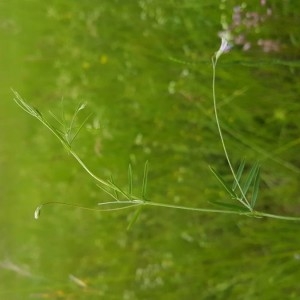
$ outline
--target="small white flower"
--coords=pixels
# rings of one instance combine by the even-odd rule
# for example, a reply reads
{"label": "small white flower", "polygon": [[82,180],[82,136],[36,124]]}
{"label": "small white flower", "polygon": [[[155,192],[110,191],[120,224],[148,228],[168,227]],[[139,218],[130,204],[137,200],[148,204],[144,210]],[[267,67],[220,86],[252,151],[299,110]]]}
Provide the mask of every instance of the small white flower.
{"label": "small white flower", "polygon": [[224,53],[229,51],[231,48],[231,47],[228,41],[225,37],[222,36],[221,39],[221,45],[219,49],[215,54],[216,61],[217,60],[218,60],[220,56]]}

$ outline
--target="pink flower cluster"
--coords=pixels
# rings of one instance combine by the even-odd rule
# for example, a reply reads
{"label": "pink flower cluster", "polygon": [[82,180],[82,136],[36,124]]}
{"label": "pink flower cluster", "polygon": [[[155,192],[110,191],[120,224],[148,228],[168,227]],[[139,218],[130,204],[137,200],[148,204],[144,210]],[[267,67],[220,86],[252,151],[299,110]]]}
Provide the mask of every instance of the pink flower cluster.
{"label": "pink flower cluster", "polygon": [[263,52],[276,52],[280,51],[280,46],[279,42],[271,39],[263,39],[261,38],[253,42],[253,39],[249,40],[249,35],[253,33],[258,34],[261,27],[266,20],[272,16],[272,9],[267,6],[267,0],[260,0],[261,12],[255,11],[247,11],[247,5],[240,5],[233,8],[232,17],[231,23],[226,25],[223,32],[220,33],[220,36],[226,36],[229,41],[234,45],[240,45],[245,52],[254,46],[255,44],[262,49]]}

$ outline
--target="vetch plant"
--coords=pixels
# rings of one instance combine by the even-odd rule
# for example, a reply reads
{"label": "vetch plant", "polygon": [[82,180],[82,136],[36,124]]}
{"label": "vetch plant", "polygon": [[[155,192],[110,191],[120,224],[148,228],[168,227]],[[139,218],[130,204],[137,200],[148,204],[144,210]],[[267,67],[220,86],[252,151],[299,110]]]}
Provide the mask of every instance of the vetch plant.
{"label": "vetch plant", "polygon": [[36,209],[33,216],[38,219],[43,208],[48,205],[52,204],[56,204],[75,207],[92,211],[110,211],[136,208],[136,211],[128,226],[129,229],[136,221],[143,207],[151,206],[206,213],[212,213],[235,214],[246,216],[262,218],[263,217],[288,220],[300,221],[300,217],[285,216],[267,213],[255,210],[255,206],[258,198],[260,177],[260,166],[258,162],[254,163],[247,174],[245,174],[245,161],[242,160],[237,170],[233,168],[223,135],[218,115],[217,103],[215,87],[216,69],[217,63],[222,54],[228,51],[230,47],[225,37],[222,37],[221,45],[219,49],[212,58],[213,77],[212,80],[212,91],[214,114],[219,136],[223,150],[232,178],[232,185],[228,185],[214,167],[209,168],[229,196],[231,202],[217,201],[210,201],[215,205],[222,207],[222,209],[201,208],[184,206],[155,202],[148,199],[147,194],[148,168],[148,162],[145,163],[142,184],[141,195],[137,196],[133,194],[133,172],[130,164],[128,168],[128,186],[126,190],[119,187],[115,182],[112,176],[106,180],[99,177],[86,165],[72,148],[72,144],[87,120],[89,115],[78,128],[75,125],[75,121],[79,113],[85,109],[86,104],[81,104],[76,108],[69,124],[67,122],[63,112],[60,118],[52,113],[50,113],[53,118],[59,126],[55,126],[48,121],[40,111],[27,103],[17,92],[13,90],[14,96],[14,100],[23,110],[42,123],[62,144],[67,151],[79,164],[88,175],[96,182],[97,186],[101,189],[114,200],[98,203],[99,208],[92,208],[71,204],[65,202],[53,201],[40,204]]}

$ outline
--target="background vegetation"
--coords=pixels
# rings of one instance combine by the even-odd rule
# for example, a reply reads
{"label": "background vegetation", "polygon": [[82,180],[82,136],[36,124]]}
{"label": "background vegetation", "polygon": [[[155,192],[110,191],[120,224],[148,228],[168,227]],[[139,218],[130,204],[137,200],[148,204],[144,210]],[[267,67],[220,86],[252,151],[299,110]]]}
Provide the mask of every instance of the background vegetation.
{"label": "background vegetation", "polygon": [[[148,197],[154,201],[198,207],[212,207],[210,200],[223,200],[227,197],[209,170],[208,165],[217,168],[221,174],[229,175],[213,117],[211,90],[212,75],[211,56],[220,46],[218,34],[226,24],[234,38],[243,33],[252,46],[247,50],[244,43],[233,39],[234,46],[219,62],[216,81],[221,120],[229,150],[236,166],[242,157],[251,163],[258,159],[262,165],[262,180],[258,208],[267,212],[300,216],[299,184],[300,174],[299,145],[299,47],[299,4],[289,0],[256,3],[243,8],[240,17],[252,20],[246,13],[271,14],[256,26],[233,23],[232,18],[237,7],[243,7],[239,1],[150,1],[76,1],[55,0],[45,3],[34,0],[0,2],[0,91],[1,95],[0,124],[0,192],[1,198],[0,221],[0,296],[6,299],[297,299],[300,295],[299,280],[300,272],[299,223],[225,215],[203,214],[152,208],[144,209],[138,221],[130,231],[125,230],[134,211],[95,213],[59,206],[47,206],[38,222],[33,217],[34,210],[40,203],[54,200],[94,207],[100,202],[107,201],[107,197],[90,179],[51,135],[13,103],[11,87],[18,91],[26,100],[42,111],[61,112],[61,98],[68,117],[79,103],[87,101],[92,116],[74,144],[74,149],[98,175],[107,179],[112,173],[117,184],[126,186],[128,163],[133,165],[135,193],[140,193],[144,162],[149,159]],[[273,43],[273,51],[264,47],[266,39]]]}

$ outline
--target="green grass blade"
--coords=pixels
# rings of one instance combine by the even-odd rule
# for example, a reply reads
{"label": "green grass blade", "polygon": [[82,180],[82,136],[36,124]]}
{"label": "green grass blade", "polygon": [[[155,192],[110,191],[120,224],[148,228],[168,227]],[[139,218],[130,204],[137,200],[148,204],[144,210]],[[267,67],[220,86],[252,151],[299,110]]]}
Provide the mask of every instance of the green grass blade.
{"label": "green grass blade", "polygon": [[145,200],[146,200],[147,183],[148,179],[148,161],[145,162],[144,171],[143,177],[142,190],[142,199]]}
{"label": "green grass blade", "polygon": [[[118,192],[115,190],[113,190],[114,196],[116,197],[113,197],[117,200],[119,200]],[[110,175],[110,179],[111,183],[115,186],[114,180],[112,175]]]}
{"label": "green grass blade", "polygon": [[135,224],[139,217],[141,212],[142,206],[138,207],[136,211],[135,211],[133,216],[130,221],[127,227],[127,230],[130,230],[133,225]]}
{"label": "green grass blade", "polygon": [[129,164],[128,169],[128,194],[131,195],[132,195],[133,191],[133,177],[132,168],[131,164]]}
{"label": "green grass blade", "polygon": [[237,195],[232,190],[224,181],[215,169],[210,166],[209,167],[211,171],[217,179],[221,184],[225,190],[232,198],[236,199],[237,197]]}
{"label": "green grass blade", "polygon": [[255,206],[259,191],[260,177],[260,167],[259,165],[254,179],[253,190],[253,191],[250,203],[252,208],[256,207]]}
{"label": "green grass blade", "polygon": [[259,165],[257,161],[252,167],[249,173],[247,178],[242,187],[242,189],[245,195],[246,195],[252,183],[255,179],[259,170]]}
{"label": "green grass blade", "polygon": [[238,170],[236,174],[236,176],[237,182],[235,179],[232,186],[232,189],[234,192],[237,186],[237,183],[240,182],[241,177],[245,166],[245,160],[243,159],[240,164]]}

